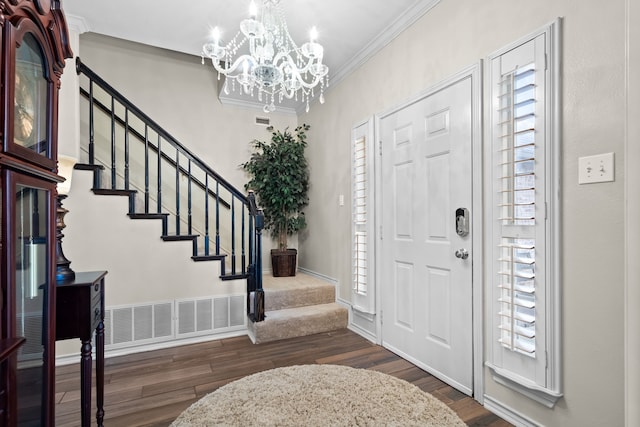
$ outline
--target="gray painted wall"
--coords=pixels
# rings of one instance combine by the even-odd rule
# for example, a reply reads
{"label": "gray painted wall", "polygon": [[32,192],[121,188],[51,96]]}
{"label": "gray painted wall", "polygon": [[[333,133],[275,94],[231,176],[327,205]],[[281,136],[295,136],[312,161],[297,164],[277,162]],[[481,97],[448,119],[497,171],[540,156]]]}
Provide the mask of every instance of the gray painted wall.
{"label": "gray painted wall", "polygon": [[[437,6],[349,77],[331,88],[324,105],[314,104],[306,120],[311,123],[309,155],[312,173],[311,203],[307,215],[311,227],[300,239],[301,265],[336,279],[340,284],[339,297],[350,301],[350,205],[338,206],[339,194],[350,195],[350,131],[356,123],[395,105],[560,17],[564,17],[562,40],[563,127],[562,132],[562,291],[563,379],[565,396],[552,411],[496,383],[486,370],[486,394],[540,424],[554,426],[624,425],[624,265],[625,153],[624,149],[625,73],[625,0],[614,0],[605,4],[595,1],[544,0],[533,2],[505,0],[442,0]],[[616,182],[578,186],[577,157],[614,151],[616,158]]]}
{"label": "gray painted wall", "polygon": [[[311,168],[311,203],[306,213],[310,227],[299,237],[301,267],[337,280],[341,299],[351,299],[350,282],[350,132],[354,125],[409,98],[553,20],[563,16],[562,53],[563,116],[562,144],[562,325],[564,397],[552,411],[500,385],[486,372],[485,394],[539,424],[553,426],[624,425],[624,402],[634,402],[638,387],[625,394],[625,208],[625,187],[634,192],[633,183],[626,183],[625,133],[627,42],[625,9],[632,0],[614,0],[604,3],[593,0],[541,0],[533,2],[506,0],[444,0],[345,80],[330,88],[324,105],[313,104],[310,113],[299,117],[271,115],[277,127],[294,126],[297,121],[310,123],[308,156]],[[249,156],[248,140],[263,136],[263,130],[254,128],[253,119],[259,112],[221,106],[216,97],[216,79],[210,67],[201,67],[198,58],[87,34],[81,36],[80,51],[83,60],[137,103],[232,182],[240,187],[246,179],[236,166]],[[577,185],[577,157],[614,151],[616,158],[616,179],[613,183]],[[628,126],[630,137],[637,137],[640,132],[631,117]],[[630,111],[638,111],[638,97],[629,97]],[[638,372],[637,362],[627,360],[628,373]],[[628,26],[636,29],[640,24],[637,10]],[[632,45],[636,52],[633,69],[638,70],[638,44]],[[340,194],[345,195],[345,206],[338,206]],[[627,356],[638,356],[638,351],[626,349]]]}

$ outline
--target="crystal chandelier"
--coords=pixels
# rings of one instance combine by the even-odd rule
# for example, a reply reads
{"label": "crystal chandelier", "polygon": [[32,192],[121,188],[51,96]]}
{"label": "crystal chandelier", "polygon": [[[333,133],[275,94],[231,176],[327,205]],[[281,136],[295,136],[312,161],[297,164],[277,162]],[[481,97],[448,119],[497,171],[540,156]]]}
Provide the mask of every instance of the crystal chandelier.
{"label": "crystal chandelier", "polygon": [[257,98],[264,103],[264,113],[274,111],[276,102],[280,103],[286,98],[306,103],[306,111],[309,112],[309,101],[315,96],[314,88],[320,84],[319,102],[324,103],[323,90],[328,84],[328,67],[322,63],[323,55],[323,46],[316,42],[317,32],[314,27],[310,32],[310,40],[298,48],[290,35],[278,0],[263,0],[259,18],[257,8],[253,0],[250,5],[250,18],[241,21],[239,31],[228,44],[223,45],[218,28],[214,28],[212,36],[213,41],[203,45],[202,54],[203,64],[205,56],[210,58],[219,76],[223,73],[226,77],[223,89],[225,93],[238,90]]}

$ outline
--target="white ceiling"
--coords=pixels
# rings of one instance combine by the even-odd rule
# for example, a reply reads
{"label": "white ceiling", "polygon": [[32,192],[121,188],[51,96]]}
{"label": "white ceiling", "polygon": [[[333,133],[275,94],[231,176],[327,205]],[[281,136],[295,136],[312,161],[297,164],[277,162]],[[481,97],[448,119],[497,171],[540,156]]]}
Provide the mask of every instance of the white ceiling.
{"label": "white ceiling", "polygon": [[[247,17],[250,0],[188,0],[180,2],[173,0],[62,0],[63,8],[71,24],[79,24],[80,29],[149,45],[200,56],[201,47],[207,40],[213,27],[219,27],[224,34],[234,35],[238,30],[239,22]],[[301,45],[308,37],[308,30],[315,25],[319,33],[318,42],[324,46],[324,62],[329,68],[330,83],[335,84],[395,37],[401,30],[415,21],[440,0],[281,0],[290,34]]]}

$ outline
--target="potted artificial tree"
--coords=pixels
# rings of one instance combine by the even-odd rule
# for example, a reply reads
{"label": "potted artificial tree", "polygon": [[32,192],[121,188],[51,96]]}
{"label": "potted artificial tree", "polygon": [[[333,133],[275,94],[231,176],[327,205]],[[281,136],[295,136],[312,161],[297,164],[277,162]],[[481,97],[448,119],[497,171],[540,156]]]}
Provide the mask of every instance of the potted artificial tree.
{"label": "potted artificial tree", "polygon": [[268,128],[272,133],[270,143],[256,140],[252,143],[255,150],[248,162],[242,164],[243,169],[249,173],[250,179],[244,187],[254,191],[257,197],[258,203],[264,211],[264,227],[269,230],[272,237],[278,241],[278,249],[271,249],[271,259],[273,276],[294,276],[296,272],[297,250],[288,248],[287,238],[307,226],[302,210],[308,203],[309,173],[307,161],[304,155],[306,144],[306,132],[311,126],[303,124],[292,133],[286,129],[282,132]]}

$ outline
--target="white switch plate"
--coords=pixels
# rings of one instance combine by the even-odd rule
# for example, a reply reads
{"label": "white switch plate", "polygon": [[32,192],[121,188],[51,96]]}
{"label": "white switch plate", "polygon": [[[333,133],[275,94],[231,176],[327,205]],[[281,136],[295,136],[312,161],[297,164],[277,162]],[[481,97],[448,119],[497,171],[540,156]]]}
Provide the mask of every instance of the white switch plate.
{"label": "white switch plate", "polygon": [[614,181],[615,180],[614,161],[614,153],[606,153],[602,154],[584,157],[580,157],[578,166],[579,170],[578,183],[583,184]]}
{"label": "white switch plate", "polygon": [[344,196],[345,195],[341,194],[339,196],[339,206],[344,206]]}

